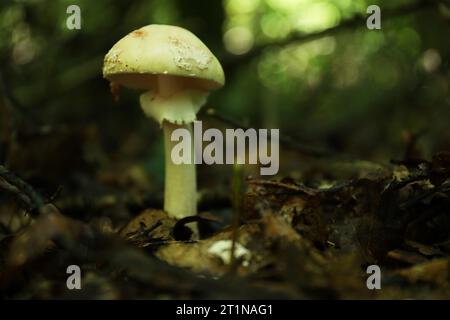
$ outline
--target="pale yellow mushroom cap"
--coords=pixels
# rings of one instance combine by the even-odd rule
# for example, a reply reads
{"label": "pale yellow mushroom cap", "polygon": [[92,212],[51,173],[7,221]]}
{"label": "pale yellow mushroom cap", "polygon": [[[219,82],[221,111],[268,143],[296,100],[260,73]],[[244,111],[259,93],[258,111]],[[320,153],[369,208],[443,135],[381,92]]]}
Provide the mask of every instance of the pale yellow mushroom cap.
{"label": "pale yellow mushroom cap", "polygon": [[130,33],[116,43],[105,56],[103,68],[103,76],[112,82],[131,88],[148,90],[157,87],[157,76],[165,75],[170,76],[176,76],[177,80],[182,82],[183,87],[204,90],[210,90],[223,86],[225,81],[224,72],[219,62],[202,41],[189,31],[180,27],[165,25],[148,25]]}

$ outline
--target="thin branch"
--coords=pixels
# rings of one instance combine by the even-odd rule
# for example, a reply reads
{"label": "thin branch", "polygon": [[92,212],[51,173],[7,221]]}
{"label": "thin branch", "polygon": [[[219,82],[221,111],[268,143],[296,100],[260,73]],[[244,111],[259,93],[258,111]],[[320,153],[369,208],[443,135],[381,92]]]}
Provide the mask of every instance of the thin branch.
{"label": "thin branch", "polygon": [[[306,155],[317,157],[326,157],[330,156],[347,158],[351,158],[350,156],[330,150],[319,147],[301,143],[297,141],[293,138],[286,136],[280,136],[279,139],[280,144],[289,149],[296,150]],[[221,113],[214,109],[208,109],[206,112],[207,115],[218,120],[235,128],[242,128],[244,131],[250,127],[244,125],[233,119]]]}
{"label": "thin branch", "polygon": [[[240,66],[248,63],[253,59],[261,55],[266,48],[274,46],[285,46],[291,43],[302,43],[318,39],[327,36],[331,36],[346,30],[362,27],[366,27],[367,16],[363,15],[357,15],[352,18],[345,20],[338,25],[321,31],[305,34],[296,33],[286,38],[276,42],[272,42],[255,48],[245,55],[237,56],[225,64],[225,69],[228,75],[232,75]],[[417,12],[434,8],[440,2],[432,0],[421,0],[414,3],[388,10],[383,10],[382,15],[383,22],[384,21],[406,16]]]}
{"label": "thin branch", "polygon": [[[5,189],[16,194],[26,205],[31,207],[31,209],[41,209],[45,204],[43,197],[39,193],[35,191],[33,187],[23,180],[8,170],[3,166],[0,165],[0,187]],[[25,200],[29,198],[29,201]]]}

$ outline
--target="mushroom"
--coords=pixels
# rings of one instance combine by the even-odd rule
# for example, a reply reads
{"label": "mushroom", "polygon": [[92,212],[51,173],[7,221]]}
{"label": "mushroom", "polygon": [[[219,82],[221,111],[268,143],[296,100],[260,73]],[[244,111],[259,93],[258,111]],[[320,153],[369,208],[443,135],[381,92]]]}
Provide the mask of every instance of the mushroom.
{"label": "mushroom", "polygon": [[171,138],[174,131],[180,128],[188,129],[192,136],[192,124],[196,118],[196,114],[206,101],[209,91],[223,86],[225,81],[223,69],[217,59],[200,39],[188,30],[179,27],[166,25],[148,25],[130,33],[118,41],[105,56],[103,68],[103,76],[115,87],[119,85],[144,91],[140,97],[140,104],[146,116],[154,119],[160,123],[164,132],[165,158],[165,178],[164,209],[169,215],[179,219],[197,214],[196,171],[194,157],[194,145],[191,139],[191,164],[175,164],[171,158],[171,151],[175,143]]}

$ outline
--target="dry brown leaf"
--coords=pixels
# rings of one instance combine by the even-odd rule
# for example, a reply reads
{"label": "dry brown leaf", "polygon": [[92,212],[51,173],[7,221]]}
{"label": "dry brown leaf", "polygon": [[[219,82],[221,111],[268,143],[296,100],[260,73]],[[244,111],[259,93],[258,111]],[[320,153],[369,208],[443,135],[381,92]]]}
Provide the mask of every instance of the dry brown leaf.
{"label": "dry brown leaf", "polygon": [[437,286],[444,287],[448,287],[449,283],[449,258],[442,258],[440,259],[435,259],[428,262],[423,263],[419,264],[407,269],[398,270],[397,274],[407,279],[410,283],[414,284],[418,282],[424,282],[431,283]]}

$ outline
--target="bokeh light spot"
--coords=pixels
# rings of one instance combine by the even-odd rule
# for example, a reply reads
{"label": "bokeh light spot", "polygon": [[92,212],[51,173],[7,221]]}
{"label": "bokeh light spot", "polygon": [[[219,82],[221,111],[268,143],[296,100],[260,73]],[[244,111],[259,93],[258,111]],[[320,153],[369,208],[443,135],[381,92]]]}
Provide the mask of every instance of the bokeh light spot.
{"label": "bokeh light spot", "polygon": [[238,55],[244,54],[251,50],[253,46],[254,42],[254,37],[252,32],[248,28],[244,27],[235,27],[228,30],[224,35],[223,39],[225,47],[229,52],[233,54]]}

